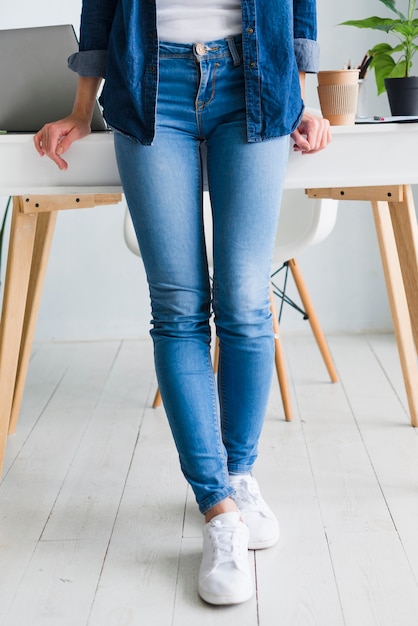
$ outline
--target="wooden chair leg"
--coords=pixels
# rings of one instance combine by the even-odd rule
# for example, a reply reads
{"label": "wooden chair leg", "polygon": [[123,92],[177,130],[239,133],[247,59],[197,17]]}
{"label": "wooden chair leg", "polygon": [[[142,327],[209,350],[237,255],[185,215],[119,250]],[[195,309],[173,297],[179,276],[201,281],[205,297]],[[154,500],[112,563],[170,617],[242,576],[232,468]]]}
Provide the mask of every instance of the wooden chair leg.
{"label": "wooden chair leg", "polygon": [[215,344],[215,346],[213,363],[213,367],[215,374],[218,372],[219,360],[219,339],[216,335]]}
{"label": "wooden chair leg", "polygon": [[285,417],[286,421],[291,421],[293,416],[286,366],[283,347],[281,340],[280,329],[274,300],[274,296],[272,287],[270,284],[270,304],[272,313],[275,350],[275,363],[278,380],[281,393]]}
{"label": "wooden chair leg", "polygon": [[161,394],[159,388],[157,388],[152,405],[153,408],[157,408],[161,406],[162,404],[162,399]]}
{"label": "wooden chair leg", "polygon": [[324,335],[317,316],[300,269],[295,259],[291,259],[288,263],[305,311],[320,351],[332,382],[338,382],[338,376]]}

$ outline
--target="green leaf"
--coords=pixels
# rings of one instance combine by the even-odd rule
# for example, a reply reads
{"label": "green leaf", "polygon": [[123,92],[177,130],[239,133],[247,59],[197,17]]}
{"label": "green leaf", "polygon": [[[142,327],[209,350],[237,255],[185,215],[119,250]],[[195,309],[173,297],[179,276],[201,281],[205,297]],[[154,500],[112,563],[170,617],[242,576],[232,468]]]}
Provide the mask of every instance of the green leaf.
{"label": "green leaf", "polygon": [[384,18],[373,16],[374,17],[367,18],[360,20],[349,20],[342,23],[339,25],[346,25],[355,27],[359,28],[379,30],[388,33],[393,29],[395,23],[399,23],[399,20],[395,20],[388,18]]}
{"label": "green leaf", "polygon": [[396,6],[396,0],[380,0],[380,2],[397,14],[402,18],[400,19],[406,19],[406,18],[400,11]]}
{"label": "green leaf", "polygon": [[402,20],[406,20],[407,19],[405,15],[396,8],[396,0],[380,0],[383,4],[397,14]]}
{"label": "green leaf", "polygon": [[375,76],[378,94],[379,95],[386,91],[385,90],[384,79],[390,76],[395,66],[395,62],[392,57],[388,54],[383,54],[374,58],[371,64],[375,72]]}
{"label": "green leaf", "polygon": [[[394,47],[393,47],[388,44],[378,44],[369,50],[369,54],[374,57],[374,64],[376,63],[378,58],[383,55],[391,55],[394,53],[403,51],[405,46],[401,43]],[[372,64],[373,66],[373,61]]]}
{"label": "green leaf", "polygon": [[372,49],[370,49],[369,53],[374,55],[375,56],[384,53],[390,53],[393,49],[393,48],[390,44],[386,43],[380,43],[375,45]]}
{"label": "green leaf", "polygon": [[406,76],[407,72],[406,62],[407,61],[403,60],[395,64],[389,76],[389,78],[402,78]]}
{"label": "green leaf", "polygon": [[414,29],[412,25],[408,23],[396,23],[391,30],[394,32],[400,33],[404,38],[412,38],[414,33]]}

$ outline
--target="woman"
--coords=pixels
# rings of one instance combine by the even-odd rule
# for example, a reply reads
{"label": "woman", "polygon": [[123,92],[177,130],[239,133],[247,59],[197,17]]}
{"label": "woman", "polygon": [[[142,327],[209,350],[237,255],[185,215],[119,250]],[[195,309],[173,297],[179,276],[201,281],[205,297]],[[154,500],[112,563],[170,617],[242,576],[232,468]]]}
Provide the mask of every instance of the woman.
{"label": "woman", "polygon": [[[296,150],[311,154],[325,147],[330,140],[329,122],[305,113],[302,98],[305,73],[318,71],[315,0],[222,0],[218,2],[203,0],[83,0],[79,53],[69,58],[69,66],[80,75],[72,115],[42,128],[34,138],[37,151],[52,158],[61,170],[68,166],[62,156],[74,141],[88,135],[95,97],[104,76],[102,99],[106,119],[115,132],[115,148],[121,179],[138,239],[150,289],[155,363],[158,381],[184,475],[192,487],[205,521],[203,533],[203,555],[198,584],[200,597],[212,604],[232,604],[247,600],[253,593],[247,550],[270,547],[278,541],[279,522],[265,502],[251,473],[256,458],[273,368],[273,340],[269,301],[269,276],[290,135]],[[202,217],[202,144],[207,152],[207,171],[213,217],[214,249],[213,289],[209,280]],[[210,316],[213,309],[220,346],[219,374],[216,382],[210,357]]]}

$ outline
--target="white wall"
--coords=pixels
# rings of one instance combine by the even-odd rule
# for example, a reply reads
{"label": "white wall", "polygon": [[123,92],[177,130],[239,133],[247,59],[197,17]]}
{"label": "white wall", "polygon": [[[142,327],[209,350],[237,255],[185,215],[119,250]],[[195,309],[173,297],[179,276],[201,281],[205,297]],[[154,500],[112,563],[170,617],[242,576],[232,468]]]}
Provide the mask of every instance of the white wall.
{"label": "white wall", "polygon": [[[36,335],[38,339],[86,339],[147,336],[150,316],[147,289],[142,263],[128,251],[123,241],[122,230],[124,204],[116,206],[60,213],[49,265]],[[391,330],[392,326],[370,208],[367,203],[341,202],[336,228],[326,241],[302,254],[299,261],[324,330],[329,333]],[[359,63],[367,49],[379,40],[373,33],[336,25],[342,21],[380,13],[380,3],[375,0],[352,0],[349,5],[331,0],[318,0],[319,36],[322,51],[321,69],[341,67],[350,57],[353,63]],[[1,9],[0,28],[72,22],[78,29],[81,0],[52,3],[48,0],[16,0]],[[385,114],[388,110],[385,96],[376,97],[374,79],[371,74],[368,79],[368,99],[371,114]],[[287,308],[281,325],[285,332],[308,332],[307,323],[297,314]],[[307,89],[307,105],[317,106],[316,80],[310,76]],[[6,199],[0,197],[0,217]]]}
{"label": "white wall", "polygon": [[81,0],[67,0],[64,2],[54,2],[47,0],[15,0],[12,2],[4,2],[2,7],[0,21],[0,28],[4,29],[57,24],[65,24],[69,23],[73,24],[78,33],[81,8]]}

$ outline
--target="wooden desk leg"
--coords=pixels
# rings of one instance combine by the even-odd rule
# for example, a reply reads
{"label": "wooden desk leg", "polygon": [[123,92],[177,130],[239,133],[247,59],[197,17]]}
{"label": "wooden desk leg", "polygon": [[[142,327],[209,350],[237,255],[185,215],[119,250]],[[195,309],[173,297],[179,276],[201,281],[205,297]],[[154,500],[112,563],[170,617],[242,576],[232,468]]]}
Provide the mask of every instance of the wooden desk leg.
{"label": "wooden desk leg", "polygon": [[389,206],[398,252],[406,295],[408,303],[416,349],[418,353],[418,233],[417,222],[412,191],[410,186],[405,186],[404,191],[404,202],[389,202]]}
{"label": "wooden desk leg", "polygon": [[41,298],[43,285],[57,217],[57,211],[38,214],[38,216],[27,296],[25,314],[16,379],[12,408],[9,426],[9,434],[15,433],[27,374],[32,345]]}
{"label": "wooden desk leg", "polygon": [[416,354],[410,316],[405,292],[392,222],[388,203],[381,201],[372,201],[372,205],[375,223],[392,315],[395,333],[405,385],[412,426],[418,426],[418,371]]}
{"label": "wooden desk leg", "polygon": [[15,197],[13,204],[13,212],[4,293],[0,331],[0,475],[2,469],[13,399],[19,359],[20,345],[24,320],[27,292],[31,268],[37,221],[37,215],[22,213],[20,209],[21,203],[20,197]]}

